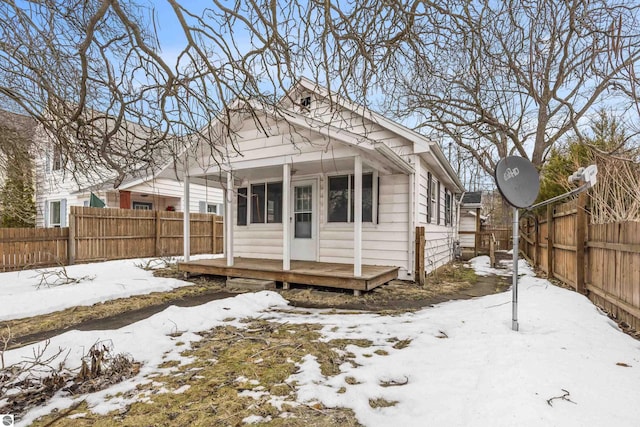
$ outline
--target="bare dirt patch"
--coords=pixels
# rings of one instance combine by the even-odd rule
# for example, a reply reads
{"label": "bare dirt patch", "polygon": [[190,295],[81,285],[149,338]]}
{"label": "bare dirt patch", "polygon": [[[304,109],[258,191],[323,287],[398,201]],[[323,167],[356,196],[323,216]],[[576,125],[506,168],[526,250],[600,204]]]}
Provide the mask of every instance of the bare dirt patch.
{"label": "bare dirt patch", "polygon": [[511,285],[506,278],[498,276],[476,276],[473,270],[460,262],[454,262],[440,268],[427,277],[427,281],[424,287],[412,282],[396,280],[375,289],[360,296],[354,296],[351,291],[343,291],[335,289],[325,289],[318,287],[299,286],[289,290],[282,290],[281,293],[293,306],[315,308],[331,308],[347,310],[363,310],[390,313],[414,310],[451,300],[472,298],[505,291]]}

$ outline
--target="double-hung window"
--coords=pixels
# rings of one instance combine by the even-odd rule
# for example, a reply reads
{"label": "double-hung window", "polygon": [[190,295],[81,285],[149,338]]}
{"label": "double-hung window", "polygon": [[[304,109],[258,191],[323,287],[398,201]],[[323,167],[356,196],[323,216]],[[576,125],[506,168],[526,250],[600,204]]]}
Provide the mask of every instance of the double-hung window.
{"label": "double-hung window", "polygon": [[436,179],[432,177],[430,184],[431,188],[430,193],[431,213],[432,211],[431,217],[436,220],[436,224],[438,220],[439,222],[439,215],[437,211],[439,207],[437,204],[438,191],[437,188],[437,181]]}
{"label": "double-hung window", "polygon": [[452,222],[452,194],[447,190],[445,190],[445,225],[450,225]]}
{"label": "double-hung window", "polygon": [[49,209],[49,227],[61,227],[61,201],[51,201]]}
{"label": "double-hung window", "polygon": [[54,171],[60,170],[63,168],[64,164],[64,158],[62,153],[59,147],[55,146],[53,148],[52,159],[51,170]]}
{"label": "double-hung window", "polygon": [[[328,222],[354,222],[354,199],[355,195],[354,188],[354,176],[350,173],[349,175],[333,176],[328,177],[328,209],[327,218]],[[362,222],[372,222],[373,216],[373,174],[362,174]]]}

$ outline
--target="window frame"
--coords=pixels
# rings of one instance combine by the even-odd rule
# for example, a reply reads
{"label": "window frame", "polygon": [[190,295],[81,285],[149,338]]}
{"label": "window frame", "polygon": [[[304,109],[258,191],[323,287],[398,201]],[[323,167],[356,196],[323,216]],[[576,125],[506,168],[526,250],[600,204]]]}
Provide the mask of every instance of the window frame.
{"label": "window frame", "polygon": [[299,104],[300,104],[301,111],[308,112],[310,111],[312,102],[312,98],[311,95],[302,95],[300,98]]}
{"label": "window frame", "polygon": [[[262,181],[250,182],[245,186],[237,188],[236,207],[236,225],[239,226],[276,224],[282,224],[283,192],[284,190],[282,181],[271,180],[273,181]],[[253,187],[264,186],[264,191],[263,196],[264,200],[261,204],[262,221],[254,221],[253,207],[254,194]],[[270,198],[270,192],[269,188],[280,185],[280,198],[275,198],[279,203],[274,204],[274,213],[275,219],[270,221],[269,218],[269,202],[274,200]],[[240,197],[245,197],[246,204],[239,204]],[[243,221],[239,221],[243,212],[244,214]]]}
{"label": "window frame", "polygon": [[431,186],[430,195],[430,202],[432,215],[431,216],[432,222],[434,218],[434,216],[437,222],[438,215],[439,215],[437,211],[436,212],[437,206],[437,179],[435,179],[432,174],[430,185]]}
{"label": "window frame", "polygon": [[[247,226],[249,223],[249,211],[248,207],[249,193],[249,186],[245,187],[241,187],[237,189],[236,206],[236,226]],[[244,216],[241,222],[241,217],[242,209],[244,212]],[[244,200],[244,203],[240,204],[240,200]]]}
{"label": "window frame", "polygon": [[445,226],[448,225],[452,225],[453,221],[452,220],[452,194],[449,190],[445,188]]}
{"label": "window frame", "polygon": [[[354,173],[349,172],[347,173],[338,173],[327,175],[326,192],[325,191],[327,201],[325,223],[330,224],[354,224],[353,213],[353,207],[355,206],[352,199],[352,195],[355,191],[354,180]],[[349,191],[347,193],[347,221],[331,221],[329,209],[330,209],[329,201],[330,183],[330,179],[343,178],[347,176],[347,187]],[[362,172],[363,182],[363,191],[369,187],[364,187],[364,176],[371,176],[371,218],[366,220],[364,218],[365,207],[363,206],[363,217],[362,224],[373,224],[377,222],[377,211],[378,195],[379,189],[377,183],[377,173],[374,171],[370,172]],[[363,196],[363,203],[364,205],[365,200]]]}
{"label": "window frame", "polygon": [[440,181],[437,181],[437,192],[436,201],[437,199],[436,206],[437,204],[436,213],[436,221],[437,225],[441,225],[441,216],[442,218],[441,211],[441,185]]}
{"label": "window frame", "polygon": [[[217,208],[218,208],[218,204],[212,203],[206,203],[206,213],[217,215],[218,215]],[[213,207],[213,211],[212,209]]]}
{"label": "window frame", "polygon": [[[59,228],[62,226],[62,200],[49,200],[48,219],[48,227],[52,227]],[[58,219],[57,223],[53,221],[53,216],[55,212],[57,212]],[[53,210],[54,204],[57,204],[57,210]]]}
{"label": "window frame", "polygon": [[132,201],[132,209],[137,210],[147,210],[152,211],[153,209],[153,202]]}

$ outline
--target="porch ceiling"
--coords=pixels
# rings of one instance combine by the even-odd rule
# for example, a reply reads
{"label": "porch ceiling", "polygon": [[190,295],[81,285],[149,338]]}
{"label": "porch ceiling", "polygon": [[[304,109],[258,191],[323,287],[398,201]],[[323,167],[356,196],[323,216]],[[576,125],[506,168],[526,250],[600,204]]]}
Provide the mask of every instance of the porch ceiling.
{"label": "porch ceiling", "polygon": [[[309,175],[326,174],[353,173],[354,166],[354,162],[353,158],[343,158],[341,159],[325,159],[320,161],[293,163],[291,169],[291,174],[292,178]],[[272,166],[257,167],[242,169],[234,169],[233,173],[235,180],[235,186],[241,186],[245,180],[252,182],[281,178],[283,172],[282,165],[270,165]],[[191,177],[191,182],[221,188],[226,187],[226,174],[218,172],[196,177]],[[370,172],[377,168],[363,160],[363,172]]]}
{"label": "porch ceiling", "polygon": [[[352,173],[354,167],[354,156],[361,155],[363,166],[363,171],[368,172],[376,170],[382,175],[400,173],[407,173],[397,163],[392,161],[382,152],[376,149],[372,150],[358,147],[347,147],[336,143],[333,150],[310,152],[294,155],[277,156],[254,160],[236,161],[231,164],[232,172],[235,179],[235,186],[241,185],[242,181],[257,181],[277,178],[282,176],[282,164],[290,163],[293,177],[318,174]],[[222,165],[222,169],[216,165],[207,169],[192,170],[190,179],[192,183],[222,188],[226,187],[226,174],[225,165]],[[342,148],[337,149],[338,144]]]}

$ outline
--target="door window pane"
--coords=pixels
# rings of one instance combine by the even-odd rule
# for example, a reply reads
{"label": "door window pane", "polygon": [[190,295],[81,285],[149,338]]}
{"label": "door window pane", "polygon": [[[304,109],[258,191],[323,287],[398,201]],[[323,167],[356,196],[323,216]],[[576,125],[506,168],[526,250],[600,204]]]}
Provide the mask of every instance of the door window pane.
{"label": "door window pane", "polygon": [[295,197],[296,203],[295,208],[296,212],[305,211],[312,211],[312,186],[308,186],[301,186],[295,187]]}
{"label": "door window pane", "polygon": [[295,213],[295,238],[312,238],[312,213]]}

